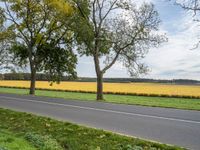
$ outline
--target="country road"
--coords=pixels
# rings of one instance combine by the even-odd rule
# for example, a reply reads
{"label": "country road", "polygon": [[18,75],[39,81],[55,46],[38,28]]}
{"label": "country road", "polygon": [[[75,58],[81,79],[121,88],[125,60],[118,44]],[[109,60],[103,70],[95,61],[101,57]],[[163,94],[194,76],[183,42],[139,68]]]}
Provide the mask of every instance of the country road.
{"label": "country road", "polygon": [[176,145],[188,148],[194,150],[200,150],[200,111],[192,111],[160,108],[148,107],[125,105],[113,104],[98,102],[77,101],[43,97],[25,96],[16,95],[12,94],[0,94],[0,107],[24,112],[28,112],[57,119],[76,123],[88,126],[116,132],[150,140],[157,141],[164,143]]}

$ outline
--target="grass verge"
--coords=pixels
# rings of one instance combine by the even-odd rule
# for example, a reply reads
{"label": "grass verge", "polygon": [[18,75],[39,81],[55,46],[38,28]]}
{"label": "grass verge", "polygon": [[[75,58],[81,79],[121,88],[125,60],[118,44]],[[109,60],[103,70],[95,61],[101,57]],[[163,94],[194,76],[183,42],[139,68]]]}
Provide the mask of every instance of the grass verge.
{"label": "grass verge", "polygon": [[[41,117],[25,113],[17,112],[9,110],[4,109],[0,109],[0,129],[5,130],[22,137],[28,141],[38,149],[47,150],[107,150],[182,150],[182,148],[156,143],[134,138],[119,135],[108,132],[101,130],[93,129],[65,122],[57,121],[49,118]],[[28,150],[22,148],[19,150]],[[17,150],[12,148],[9,150]],[[46,144],[49,147],[45,147]]]}
{"label": "grass verge", "polygon": [[5,130],[1,130],[0,128],[0,150],[36,150],[36,148],[30,144],[27,142],[29,141],[27,141],[21,137],[19,137],[16,135],[12,133]]}
{"label": "grass verge", "polygon": [[[178,98],[172,98],[158,97],[138,96],[117,95],[110,94],[104,94],[105,102],[115,103],[126,104],[138,105],[156,107],[174,108],[178,109],[195,110],[196,110],[200,111],[200,99],[196,99]],[[50,91],[40,90],[36,90],[36,96],[44,96],[51,97],[68,99],[75,100],[82,100],[95,101],[96,95],[97,94],[88,93],[68,92]],[[28,90],[26,89],[6,88],[0,88],[0,93],[8,93],[19,94],[23,95],[28,94]]]}

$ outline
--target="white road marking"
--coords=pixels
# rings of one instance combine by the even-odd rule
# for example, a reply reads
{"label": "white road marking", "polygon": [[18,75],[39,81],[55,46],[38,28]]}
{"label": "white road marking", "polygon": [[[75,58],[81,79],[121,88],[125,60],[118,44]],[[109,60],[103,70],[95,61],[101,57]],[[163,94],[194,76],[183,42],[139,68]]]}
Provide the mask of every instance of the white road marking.
{"label": "white road marking", "polygon": [[118,111],[103,109],[99,108],[87,107],[74,105],[66,104],[62,104],[53,102],[49,102],[36,100],[26,99],[10,97],[4,96],[0,96],[2,98],[4,98],[11,101],[11,100],[15,100],[27,102],[40,103],[45,104],[58,106],[71,107],[81,109],[89,110],[93,110],[97,111],[113,113],[127,115],[143,117],[158,119],[160,119],[174,121],[189,123],[200,124],[200,121],[196,121],[180,119],[165,117],[149,115],[146,115],[137,113],[133,113]]}

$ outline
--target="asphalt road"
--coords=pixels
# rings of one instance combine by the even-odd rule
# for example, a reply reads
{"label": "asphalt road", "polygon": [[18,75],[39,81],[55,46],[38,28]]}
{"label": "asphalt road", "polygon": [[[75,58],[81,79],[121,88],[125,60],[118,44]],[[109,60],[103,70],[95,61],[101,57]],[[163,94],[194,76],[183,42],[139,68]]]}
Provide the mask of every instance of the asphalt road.
{"label": "asphalt road", "polygon": [[9,94],[0,94],[0,107],[24,112],[28,112],[40,115],[76,123],[92,127],[99,128],[133,136],[150,140],[157,141],[164,143],[176,145],[184,147],[195,150],[200,150],[200,111],[192,111],[171,109],[159,108],[136,106],[113,104],[97,102],[85,102],[81,101],[67,100],[52,98],[42,97],[24,96]]}

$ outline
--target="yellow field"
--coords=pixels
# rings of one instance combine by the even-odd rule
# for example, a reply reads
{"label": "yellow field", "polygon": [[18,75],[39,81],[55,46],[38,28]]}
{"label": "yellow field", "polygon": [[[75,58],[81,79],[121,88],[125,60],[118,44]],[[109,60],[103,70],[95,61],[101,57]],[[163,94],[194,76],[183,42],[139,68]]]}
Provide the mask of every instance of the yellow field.
{"label": "yellow field", "polygon": [[[128,93],[146,94],[167,95],[172,96],[170,95],[181,96],[193,96],[200,97],[200,86],[196,86],[178,85],[174,85],[147,83],[104,83],[104,92],[121,93],[127,94]],[[96,90],[96,83],[90,82],[62,82],[59,84],[54,83],[53,86],[50,86],[49,82],[43,81],[40,81],[36,82],[36,88],[47,89],[65,90],[70,91],[84,91],[95,92]],[[23,87],[28,88],[31,82],[27,81],[0,81],[0,86],[19,87]]]}

